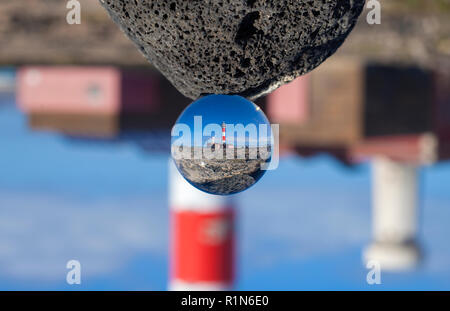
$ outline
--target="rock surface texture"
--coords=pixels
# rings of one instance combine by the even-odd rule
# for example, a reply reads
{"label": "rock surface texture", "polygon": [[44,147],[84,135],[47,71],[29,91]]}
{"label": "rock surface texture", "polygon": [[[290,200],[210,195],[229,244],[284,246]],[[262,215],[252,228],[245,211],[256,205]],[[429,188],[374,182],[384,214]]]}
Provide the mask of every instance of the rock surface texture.
{"label": "rock surface texture", "polygon": [[236,94],[253,99],[278,87],[315,68],[336,51],[353,28],[364,6],[365,0],[210,0],[206,1],[166,0],[100,0],[112,18],[138,47],[148,60],[168,78],[178,90],[188,97],[195,99],[204,94]]}

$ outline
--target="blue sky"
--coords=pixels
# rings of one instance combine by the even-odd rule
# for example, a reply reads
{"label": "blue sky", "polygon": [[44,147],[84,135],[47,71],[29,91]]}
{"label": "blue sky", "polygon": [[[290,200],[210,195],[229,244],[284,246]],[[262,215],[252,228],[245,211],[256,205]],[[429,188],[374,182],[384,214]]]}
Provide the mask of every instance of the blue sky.
{"label": "blue sky", "polygon": [[[221,128],[223,121],[226,124],[235,126],[241,124],[245,127],[249,125],[254,126],[255,132],[253,142],[258,140],[260,133],[259,129],[261,124],[266,125],[265,131],[262,131],[261,142],[266,143],[268,137],[271,133],[269,122],[260,108],[253,103],[239,96],[215,95],[210,95],[201,98],[190,105],[185,109],[176,122],[176,124],[185,124],[190,130],[190,135],[184,137],[190,139],[190,144],[203,145],[210,139],[213,134],[216,138],[215,142],[220,142],[222,138]],[[205,127],[210,124],[218,125],[217,130],[211,131],[209,136],[205,134],[200,138],[195,138],[196,133],[202,134],[206,131]],[[233,129],[227,126],[226,131],[227,141],[230,136],[233,136]],[[195,128],[195,117],[201,117],[198,121],[200,125],[199,130]],[[183,139],[178,141],[184,144],[188,144],[188,139]],[[233,141],[243,141],[239,137],[235,137]],[[177,139],[179,135],[172,138]]]}
{"label": "blue sky", "polygon": [[[0,289],[63,290],[80,289],[165,290],[167,285],[168,236],[167,175],[168,153],[145,153],[133,139],[112,142],[78,141],[50,132],[33,132],[28,129],[25,118],[15,107],[14,99],[2,97],[0,101],[0,254]],[[366,163],[353,168],[346,168],[325,154],[307,159],[292,157],[283,158],[277,170],[268,172],[255,186],[236,196],[238,212],[238,269],[236,289],[248,290],[269,289],[371,289],[450,289],[450,246],[447,238],[450,234],[450,163],[442,163],[423,169],[423,191],[421,217],[420,242],[425,250],[425,260],[417,271],[405,273],[382,273],[382,285],[368,286],[365,281],[367,271],[361,263],[361,250],[370,240],[370,165]],[[66,261],[77,258],[82,264],[82,285],[70,286],[65,283]]]}

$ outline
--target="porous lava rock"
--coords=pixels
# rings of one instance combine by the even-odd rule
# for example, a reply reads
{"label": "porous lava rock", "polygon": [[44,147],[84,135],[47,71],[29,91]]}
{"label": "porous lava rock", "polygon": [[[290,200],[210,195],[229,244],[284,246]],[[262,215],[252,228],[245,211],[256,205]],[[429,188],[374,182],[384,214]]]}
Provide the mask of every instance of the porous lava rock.
{"label": "porous lava rock", "polygon": [[161,71],[182,94],[193,99],[206,94],[236,94],[252,99],[271,91],[303,74],[311,71],[337,50],[354,26],[364,6],[364,0],[198,0],[99,0],[113,19],[153,65]]}

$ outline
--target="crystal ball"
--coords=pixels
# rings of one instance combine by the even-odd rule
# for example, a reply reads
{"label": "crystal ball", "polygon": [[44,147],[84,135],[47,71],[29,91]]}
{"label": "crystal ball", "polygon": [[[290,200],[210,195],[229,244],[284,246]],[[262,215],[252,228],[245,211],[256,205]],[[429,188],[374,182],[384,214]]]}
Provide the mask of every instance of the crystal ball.
{"label": "crystal ball", "polygon": [[237,193],[247,189],[256,183],[264,174],[269,167],[271,159],[274,140],[270,123],[260,107],[245,98],[235,95],[209,95],[200,98],[188,106],[181,114],[172,129],[171,137],[171,153],[177,168],[183,177],[192,185],[198,189],[210,194],[221,195],[228,195]]}

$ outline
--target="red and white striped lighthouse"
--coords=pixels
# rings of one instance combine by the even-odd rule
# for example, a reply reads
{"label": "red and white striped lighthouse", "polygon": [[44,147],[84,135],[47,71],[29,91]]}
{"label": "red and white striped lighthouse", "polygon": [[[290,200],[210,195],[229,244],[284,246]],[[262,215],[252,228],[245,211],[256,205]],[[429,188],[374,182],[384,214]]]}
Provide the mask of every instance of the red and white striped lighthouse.
{"label": "red and white striped lighthouse", "polygon": [[207,194],[193,187],[181,175],[170,158],[169,169],[169,198],[171,223],[170,228],[170,271],[169,290],[229,290],[232,286],[234,275],[234,226],[235,214],[232,202],[229,197],[220,196]]}
{"label": "red and white striped lighthouse", "polygon": [[226,146],[226,125],[224,121],[222,124],[222,142],[224,149]]}

